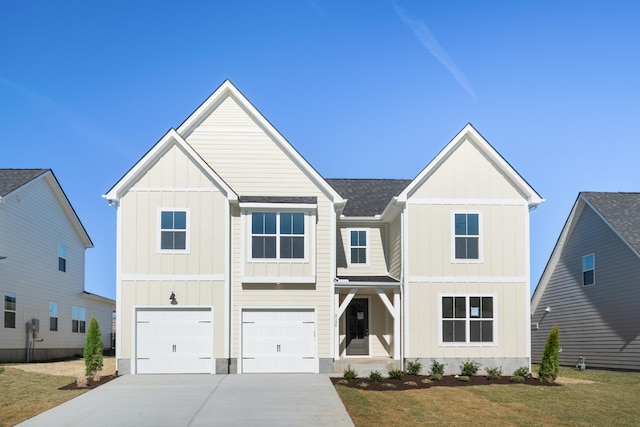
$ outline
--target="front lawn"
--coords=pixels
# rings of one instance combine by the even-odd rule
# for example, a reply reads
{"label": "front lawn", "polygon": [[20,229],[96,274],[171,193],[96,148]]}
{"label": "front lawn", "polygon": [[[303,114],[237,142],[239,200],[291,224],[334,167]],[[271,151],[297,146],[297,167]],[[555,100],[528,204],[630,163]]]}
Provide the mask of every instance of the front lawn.
{"label": "front lawn", "polygon": [[560,387],[533,387],[519,384],[458,387],[436,387],[422,390],[377,392],[336,386],[339,394],[356,426],[378,425],[382,426],[449,425],[499,426],[504,425],[548,426],[555,425],[600,425],[637,426],[640,418],[640,375],[594,371],[578,371],[568,368],[560,368],[560,380],[564,385]]}

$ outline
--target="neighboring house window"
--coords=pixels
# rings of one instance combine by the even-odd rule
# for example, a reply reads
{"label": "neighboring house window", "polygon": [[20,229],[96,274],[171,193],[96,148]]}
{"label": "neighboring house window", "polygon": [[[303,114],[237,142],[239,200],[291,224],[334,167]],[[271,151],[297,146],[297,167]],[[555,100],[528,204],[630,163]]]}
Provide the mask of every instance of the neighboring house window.
{"label": "neighboring house window", "polygon": [[187,234],[187,211],[161,211],[161,250],[186,250]]}
{"label": "neighboring house window", "polygon": [[475,260],[479,259],[479,213],[454,213],[454,219],[455,259],[458,260],[468,259]]}
{"label": "neighboring house window", "polygon": [[57,302],[51,302],[50,301],[49,306],[50,331],[58,331],[58,306]]}
{"label": "neighboring house window", "polygon": [[72,306],[72,332],[79,333],[85,333],[86,321],[86,312],[85,308],[80,307]]}
{"label": "neighboring house window", "polygon": [[489,343],[493,342],[494,319],[494,298],[490,296],[443,296],[441,301],[442,305],[442,342],[447,343]]}
{"label": "neighboring house window", "polygon": [[66,245],[62,244],[58,244],[58,270],[64,272],[66,272],[66,261],[67,256],[66,249]]}
{"label": "neighboring house window", "polygon": [[595,283],[595,254],[590,254],[582,257],[582,274],[583,286],[594,285]]}
{"label": "neighboring house window", "polygon": [[16,295],[12,294],[4,293],[4,328],[16,328]]}
{"label": "neighboring house window", "polygon": [[305,214],[301,212],[252,212],[252,218],[251,251],[253,259],[303,259],[305,256]]}
{"label": "neighboring house window", "polygon": [[368,234],[366,230],[350,230],[350,264],[367,264],[367,244],[368,240],[367,235]]}

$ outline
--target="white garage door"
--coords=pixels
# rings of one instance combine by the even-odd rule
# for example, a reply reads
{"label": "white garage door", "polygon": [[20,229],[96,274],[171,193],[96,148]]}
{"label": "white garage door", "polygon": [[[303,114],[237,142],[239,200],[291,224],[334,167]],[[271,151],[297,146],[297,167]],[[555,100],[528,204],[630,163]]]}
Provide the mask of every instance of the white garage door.
{"label": "white garage door", "polygon": [[242,372],[247,373],[294,372],[316,372],[315,328],[315,310],[295,310],[243,310],[242,317]]}
{"label": "white garage door", "polygon": [[137,373],[213,373],[213,325],[211,309],[173,309],[138,309],[136,313],[136,363]]}

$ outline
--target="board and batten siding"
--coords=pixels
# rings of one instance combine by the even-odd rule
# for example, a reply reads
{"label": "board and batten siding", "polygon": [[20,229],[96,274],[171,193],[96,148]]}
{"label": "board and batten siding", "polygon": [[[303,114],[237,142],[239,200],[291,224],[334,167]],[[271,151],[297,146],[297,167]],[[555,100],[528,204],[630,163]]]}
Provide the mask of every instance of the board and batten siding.
{"label": "board and batten siding", "polygon": [[[121,304],[120,359],[129,359],[133,356],[134,308],[141,306],[170,306],[170,294],[174,293],[180,307],[189,306],[202,306],[213,307],[214,335],[214,358],[227,358],[224,345],[226,332],[224,328],[227,312],[225,296],[225,261],[228,199],[182,150],[178,145],[174,145],[134,183],[121,198],[119,207],[122,216],[121,245]],[[160,251],[160,214],[161,210],[187,210],[187,252],[169,253]]]}
{"label": "board and batten siding", "polygon": [[[535,311],[532,315],[532,361],[540,362],[546,339],[552,327],[558,324],[560,331],[560,365],[574,366],[580,356],[586,357],[587,368],[598,368],[639,370],[640,366],[640,311],[637,306],[640,299],[640,259],[602,219],[589,206],[585,206],[580,215],[559,259]],[[582,286],[582,257],[589,254],[595,254],[595,285]],[[550,312],[544,311],[549,306]]]}
{"label": "board and batten siding", "polygon": [[[72,332],[72,306],[86,308],[87,329],[91,318],[95,316],[99,323],[105,348],[111,348],[111,319],[115,304],[103,304],[87,299],[84,293],[85,257],[85,247],[54,193],[48,178],[44,177],[27,184],[0,203],[0,255],[8,257],[0,262],[0,296],[4,309],[4,292],[16,295],[16,329],[0,327],[0,361],[3,361],[3,350],[15,349],[20,355],[19,361],[24,361],[26,341],[26,323],[35,318],[40,320],[39,338],[44,340],[35,344],[36,359],[72,356],[83,350],[86,334]],[[49,331],[49,302],[56,302],[58,306],[58,331]],[[58,247],[60,243],[66,246],[67,259],[66,272],[58,271]]]}
{"label": "board and batten siding", "polygon": [[[387,250],[386,235],[387,228],[386,224],[378,224],[374,225],[363,223],[347,222],[349,223],[338,222],[338,232],[337,245],[341,245],[337,250],[337,271],[339,276],[346,275],[358,276],[367,275],[384,275],[388,274],[386,248]],[[368,256],[367,263],[362,265],[354,264],[350,264],[350,229],[364,230],[368,230]]]}

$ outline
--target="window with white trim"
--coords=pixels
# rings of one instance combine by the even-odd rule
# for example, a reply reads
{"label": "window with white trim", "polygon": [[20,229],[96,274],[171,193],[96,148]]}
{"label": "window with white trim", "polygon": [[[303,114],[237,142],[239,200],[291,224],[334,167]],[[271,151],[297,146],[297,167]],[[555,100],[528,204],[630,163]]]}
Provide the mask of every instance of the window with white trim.
{"label": "window with white trim", "polygon": [[479,213],[454,213],[454,258],[457,260],[479,260]]}
{"label": "window with white trim", "polygon": [[251,212],[251,259],[305,259],[305,212]]}
{"label": "window with white trim", "polygon": [[362,265],[367,264],[368,242],[368,234],[367,230],[350,230],[350,264],[355,265],[361,264]]}
{"label": "window with white trim", "polygon": [[50,327],[50,331],[58,331],[58,306],[57,302],[49,302],[49,311]]}
{"label": "window with white trim", "polygon": [[494,335],[494,297],[490,296],[464,296],[454,295],[452,296],[443,296],[441,300],[441,305],[442,343],[492,343]]}
{"label": "window with white trim", "polygon": [[72,306],[72,332],[77,333],[85,333],[86,325],[86,312],[85,308],[81,307]]}
{"label": "window with white trim", "polygon": [[582,282],[583,286],[595,285],[595,254],[590,254],[582,257]]}
{"label": "window with white trim", "polygon": [[66,245],[59,243],[58,248],[58,270],[62,272],[66,272],[66,268],[67,254]]}
{"label": "window with white trim", "polygon": [[184,251],[187,247],[187,212],[183,210],[172,211],[166,210],[161,211],[160,226],[160,249],[170,251]]}
{"label": "window with white trim", "polygon": [[16,328],[16,308],[17,300],[15,294],[5,293],[4,296],[4,328]]}

